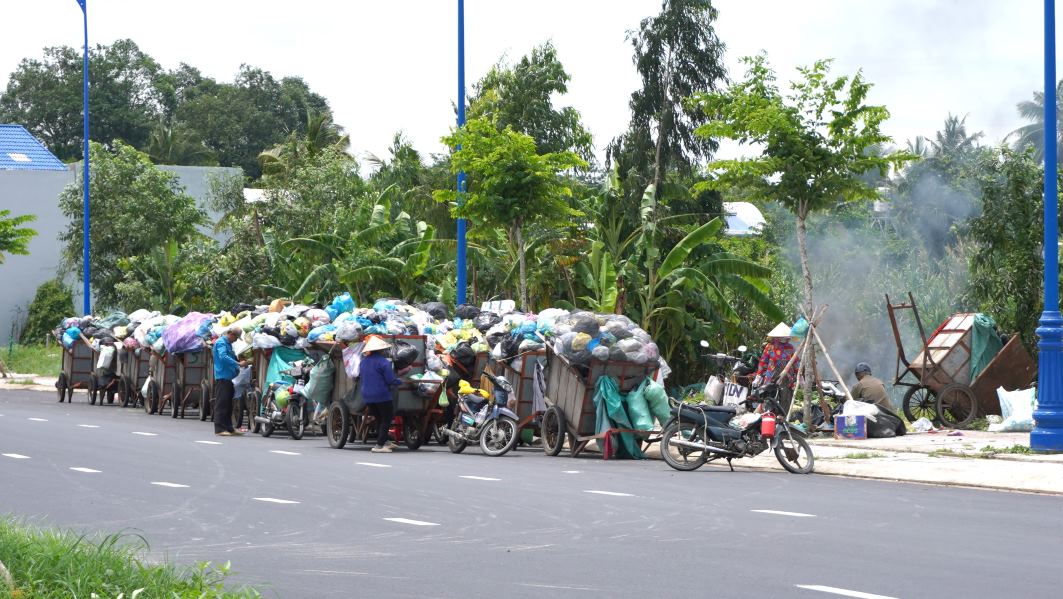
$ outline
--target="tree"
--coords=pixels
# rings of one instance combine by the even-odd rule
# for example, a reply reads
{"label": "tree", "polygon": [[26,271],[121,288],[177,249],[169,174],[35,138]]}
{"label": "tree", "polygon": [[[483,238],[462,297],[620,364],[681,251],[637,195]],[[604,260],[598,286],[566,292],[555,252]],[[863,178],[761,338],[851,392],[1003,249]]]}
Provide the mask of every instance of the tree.
{"label": "tree", "polygon": [[702,137],[732,139],[752,149],[760,148],[760,156],[712,162],[709,166],[712,177],[708,186],[740,186],[750,189],[764,200],[779,202],[795,214],[803,282],[805,310],[811,315],[813,299],[812,279],[807,250],[806,221],[810,213],[842,202],[875,199],[878,192],[861,179],[868,171],[877,171],[883,175],[911,158],[903,152],[880,155],[867,150],[892,140],[881,131],[882,124],[890,115],[885,107],[864,105],[870,86],[859,73],[853,77],[828,78],[830,61],[824,60],[798,70],[804,79],[793,84],[793,92],[785,97],[781,94],[764,55],[742,59],[748,68],[746,79],[733,85],[724,92],[698,94],[696,100],[710,120],[697,131]]}
{"label": "tree", "polygon": [[1003,147],[980,160],[978,174],[983,196],[983,213],[971,221],[969,236],[976,244],[970,258],[969,299],[980,309],[993,316],[1001,330],[1018,333],[1028,348],[1036,344],[1035,332],[1042,308],[1044,266],[1042,252],[1044,214],[1043,193],[1043,168],[1030,149],[1020,153]]}
{"label": "tree", "polygon": [[147,148],[145,150],[155,164],[171,165],[202,166],[216,164],[212,151],[204,145],[193,132],[183,125],[164,122],[159,122],[152,131]]}
{"label": "tree", "polygon": [[37,220],[35,215],[23,215],[11,217],[9,210],[0,210],[0,264],[4,263],[5,254],[28,255],[28,246],[30,239],[37,235],[37,231],[23,226],[27,223]]}
{"label": "tree", "polygon": [[957,116],[949,114],[944,124],[944,128],[935,134],[935,140],[930,142],[933,154],[937,156],[964,157],[968,156],[978,148],[978,140],[985,135],[980,131],[973,134],[968,134],[966,128],[966,116],[961,119]]}
{"label": "tree", "polygon": [[433,193],[436,201],[450,203],[453,216],[472,219],[474,224],[489,228],[501,228],[508,231],[510,243],[519,260],[519,298],[521,310],[529,310],[524,232],[524,226],[536,224],[562,223],[580,214],[565,199],[572,194],[570,186],[562,175],[562,171],[585,166],[585,162],[573,152],[562,152],[538,154],[534,138],[507,127],[500,132],[491,121],[481,118],[472,120],[443,139],[448,146],[458,148],[452,156],[451,168],[453,173],[464,171],[469,175],[468,192],[459,195],[455,190],[438,190]]}
{"label": "tree", "polygon": [[[98,304],[104,307],[118,306],[119,302],[116,286],[125,278],[120,265],[121,260],[146,254],[172,240],[181,243],[193,237],[198,226],[206,224],[206,216],[196,205],[195,199],[184,193],[175,175],[157,169],[143,153],[116,139],[110,150],[95,142],[90,145],[90,192],[92,217],[90,234],[92,241],[90,259],[92,287]],[[60,236],[65,264],[82,273],[82,183],[78,179],[61,192],[59,206],[69,221],[67,228]]]}
{"label": "tree", "polygon": [[[1017,129],[1008,135],[1015,136],[1014,148],[1019,151],[1029,146],[1033,148],[1035,158],[1044,159],[1044,136],[1045,132],[1044,123],[1044,91],[1033,91],[1033,100],[1022,101],[1017,104],[1017,110],[1022,118],[1032,122]],[[1057,85],[1056,91],[1057,109],[1057,158],[1063,161],[1063,126],[1059,126],[1063,121],[1063,79]]]}
{"label": "tree", "polygon": [[263,174],[285,177],[300,159],[312,158],[326,148],[333,147],[346,151],[350,145],[350,137],[343,133],[343,129],[334,123],[330,114],[324,113],[307,113],[305,133],[301,135],[295,132],[290,133],[285,142],[260,153],[258,158]]}
{"label": "tree", "polygon": [[725,46],[718,38],[713,26],[718,14],[710,0],[665,0],[660,15],[642,20],[639,32],[628,35],[634,47],[633,61],[642,79],[642,87],[633,93],[630,102],[632,116],[628,132],[609,146],[610,159],[619,165],[622,181],[633,175],[644,185],[626,185],[635,195],[631,199],[636,201],[644,186],[651,182],[659,196],[663,192],[667,170],[672,167],[687,173],[697,161],[710,157],[717,147],[716,139],[695,135],[695,129],[706,121],[706,114],[684,101],[697,92],[715,91],[727,76],[722,61]]}
{"label": "tree", "polygon": [[[0,98],[0,121],[20,123],[42,140],[57,157],[65,161],[80,159],[82,154],[82,52],[67,46],[45,48],[42,59],[24,58],[10,77],[5,91]],[[163,98],[155,84],[164,73],[158,63],[142,51],[131,39],[121,39],[109,46],[99,45],[90,50],[90,100],[92,107],[92,135],[98,139],[110,140],[119,139],[136,147],[146,147],[153,124],[159,119]]]}
{"label": "tree", "polygon": [[488,118],[501,130],[510,127],[515,131],[529,135],[535,140],[538,152],[543,154],[570,151],[577,152],[586,162],[593,160],[592,136],[582,125],[579,112],[571,107],[556,109],[553,104],[553,96],[567,94],[570,77],[557,56],[557,51],[550,41],[535,48],[517,64],[509,66],[500,61],[478,82],[469,107],[469,119]]}
{"label": "tree", "polygon": [[21,333],[19,339],[21,343],[40,343],[49,335],[63,316],[75,313],[74,308],[73,295],[70,288],[58,277],[40,285],[37,289],[33,300],[29,306],[26,324]]}

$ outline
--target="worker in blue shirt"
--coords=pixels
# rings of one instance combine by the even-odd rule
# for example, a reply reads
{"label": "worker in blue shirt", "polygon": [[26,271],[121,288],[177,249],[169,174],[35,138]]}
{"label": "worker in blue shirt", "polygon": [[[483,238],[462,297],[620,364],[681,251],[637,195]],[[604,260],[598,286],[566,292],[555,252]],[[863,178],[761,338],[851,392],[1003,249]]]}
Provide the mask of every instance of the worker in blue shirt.
{"label": "worker in blue shirt", "polygon": [[233,381],[242,366],[246,366],[249,362],[239,360],[234,351],[232,345],[243,334],[243,330],[236,325],[226,330],[224,335],[217,340],[212,348],[213,356],[215,383],[214,392],[215,401],[214,406],[214,422],[215,434],[219,436],[241,435],[234,430],[232,419],[232,403],[235,391]]}
{"label": "worker in blue shirt", "polygon": [[365,356],[361,361],[359,369],[360,390],[362,398],[371,414],[376,417],[377,435],[377,445],[370,450],[375,453],[390,453],[396,445],[387,439],[394,416],[394,408],[392,389],[400,385],[401,381],[396,375],[393,364],[387,356],[391,346],[385,340],[377,336],[369,336],[362,351]]}

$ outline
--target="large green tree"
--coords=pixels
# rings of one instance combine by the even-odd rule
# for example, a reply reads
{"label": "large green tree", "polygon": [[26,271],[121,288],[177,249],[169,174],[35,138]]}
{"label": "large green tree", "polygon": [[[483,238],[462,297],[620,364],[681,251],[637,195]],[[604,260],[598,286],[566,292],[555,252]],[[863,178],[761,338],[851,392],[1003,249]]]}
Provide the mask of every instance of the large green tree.
{"label": "large green tree", "polygon": [[[181,243],[192,238],[200,225],[206,224],[205,214],[197,207],[194,198],[186,194],[174,174],[162,171],[155,167],[146,155],[117,139],[109,149],[93,141],[90,147],[91,248],[90,259],[91,283],[97,304],[107,307],[118,306],[121,302],[115,287],[126,277],[120,265],[122,260],[147,254],[172,240]],[[59,206],[70,222],[60,236],[66,265],[82,273],[82,215],[83,203],[82,186],[79,179],[67,187],[60,195]]]}
{"label": "large green tree", "polygon": [[[82,52],[67,46],[45,48],[43,58],[24,58],[10,76],[6,88],[0,98],[0,121],[22,124],[44,142],[55,155],[66,162],[82,158]],[[129,39],[121,39],[109,46],[98,45],[90,50],[90,98],[92,114],[92,136],[99,140],[119,139],[136,147],[146,147],[153,124],[157,121],[163,100],[156,84],[163,75],[161,66]]]}
{"label": "large green tree", "polygon": [[[1044,121],[1044,91],[1033,91],[1033,100],[1027,100],[1017,103],[1017,109],[1020,117],[1031,122],[1012,132],[1008,137],[1014,137],[1014,147],[1019,151],[1029,146],[1033,148],[1035,158],[1043,160],[1044,152],[1044,136],[1045,132]],[[1057,85],[1056,91],[1057,111],[1057,158],[1063,161],[1063,105],[1063,79]]]}
{"label": "large green tree", "polygon": [[451,161],[452,173],[463,171],[469,175],[468,192],[460,194],[453,190],[437,190],[434,195],[437,201],[450,204],[454,216],[471,219],[474,227],[507,230],[509,242],[517,257],[519,266],[519,302],[522,310],[529,309],[527,281],[528,281],[524,232],[526,226],[565,222],[580,214],[565,199],[571,195],[571,186],[563,172],[586,165],[576,153],[568,152],[538,154],[534,138],[507,127],[500,132],[490,120],[481,118],[472,120],[442,140],[449,146],[456,148]]}
{"label": "large green tree", "polygon": [[577,152],[586,162],[593,160],[592,136],[582,125],[579,112],[573,107],[554,107],[553,98],[567,93],[570,77],[558,57],[556,49],[550,41],[532,49],[531,55],[523,57],[517,64],[508,65],[500,61],[475,85],[475,92],[470,101],[469,119],[488,118],[501,130],[507,127],[530,136],[535,140],[538,152],[543,154],[570,151]]}
{"label": "large green tree", "polygon": [[716,139],[695,135],[695,129],[707,120],[705,113],[684,100],[698,92],[715,91],[725,81],[726,71],[722,61],[725,47],[716,34],[714,24],[718,13],[710,0],[666,0],[659,15],[642,20],[638,31],[628,35],[634,49],[633,61],[643,83],[630,97],[631,121],[627,132],[610,144],[609,159],[619,167],[619,175],[629,193],[629,201],[637,205],[644,189],[651,183],[660,200],[665,188],[666,175],[670,168],[686,174],[700,161],[710,157],[717,147]]}

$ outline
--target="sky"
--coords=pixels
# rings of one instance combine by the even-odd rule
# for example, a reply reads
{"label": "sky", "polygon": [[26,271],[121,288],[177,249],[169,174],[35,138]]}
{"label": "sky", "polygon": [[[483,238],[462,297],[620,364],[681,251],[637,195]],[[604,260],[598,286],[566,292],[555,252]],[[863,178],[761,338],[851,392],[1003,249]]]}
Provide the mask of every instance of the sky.
{"label": "sky", "polygon": [[[337,122],[351,134],[352,152],[363,158],[367,152],[384,157],[396,131],[402,130],[422,154],[445,151],[439,140],[453,123],[457,88],[456,0],[187,0],[165,2],[140,0],[88,0],[90,44],[130,38],[168,69],[185,62],[220,80],[231,80],[243,62],[263,68],[278,76],[301,76],[330,102]],[[725,58],[731,77],[741,77],[740,57],[766,51],[782,82],[795,78],[794,67],[833,57],[835,74],[862,72],[874,86],[869,101],[886,105],[892,115],[884,130],[900,145],[918,135],[932,136],[950,112],[967,117],[969,131],[984,131],[986,143],[996,143],[1021,124],[1014,107],[1042,85],[1042,3],[1037,0],[717,0],[717,33],[727,47]],[[660,9],[661,0],[466,0],[466,65],[468,88],[503,56],[515,62],[538,44],[551,39],[572,78],[568,93],[556,102],[578,108],[599,152],[628,125],[628,96],[640,83],[626,34]],[[4,83],[23,57],[40,55],[46,45],[82,46],[82,16],[75,0],[3,0],[4,31],[0,38],[0,78]],[[739,150],[726,146],[720,153],[731,154]]]}

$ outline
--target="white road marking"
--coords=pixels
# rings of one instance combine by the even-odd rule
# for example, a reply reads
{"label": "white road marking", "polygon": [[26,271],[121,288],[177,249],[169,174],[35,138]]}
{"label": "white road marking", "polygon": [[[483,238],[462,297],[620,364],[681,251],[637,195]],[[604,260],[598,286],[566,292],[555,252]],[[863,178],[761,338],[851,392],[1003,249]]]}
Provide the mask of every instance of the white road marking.
{"label": "white road marking", "polygon": [[265,502],[283,504],[299,504],[299,501],[288,500],[266,497],[255,497],[254,500]]}
{"label": "white road marking", "polygon": [[215,441],[197,440],[195,443],[211,445],[220,445],[223,443]]}
{"label": "white road marking", "polygon": [[157,433],[133,431],[135,432],[131,433],[135,435],[146,436],[157,436]]}
{"label": "white road marking", "polygon": [[610,496],[627,497],[633,497],[634,495],[626,493],[596,490],[585,490],[584,492],[593,494],[597,494]]}
{"label": "white road marking", "polygon": [[154,481],[150,483],[153,485],[172,488],[189,488],[189,486],[183,484],[159,481]]}
{"label": "white road marking", "polygon": [[387,464],[383,464],[366,462],[357,462],[356,464],[364,466],[382,468],[391,468],[392,466]]}
{"label": "white road marking", "polygon": [[69,470],[85,473],[100,473],[101,471],[89,468],[81,467],[70,467]]}
{"label": "white road marking", "polygon": [[472,480],[487,481],[501,481],[501,479],[497,478],[485,477],[468,475],[466,476],[460,476],[460,478]]}
{"label": "white road marking", "polygon": [[272,450],[269,452],[282,455],[296,456],[301,455],[300,453],[281,450]]}
{"label": "white road marking", "polygon": [[576,474],[581,473],[581,471],[575,470],[565,470],[567,471],[563,471],[563,473],[568,474]]}
{"label": "white road marking", "polygon": [[84,428],[100,428],[100,426],[98,425],[84,424],[79,424],[76,426]]}
{"label": "white road marking", "polygon": [[792,512],[785,511],[767,510],[750,510],[751,512],[786,516],[805,518],[812,518],[817,517],[812,514]]}
{"label": "white road marking", "polygon": [[860,599],[896,599],[896,598],[888,596],[849,590],[834,587],[819,585],[799,585],[794,585],[799,588],[833,594]]}
{"label": "white road marking", "polygon": [[6,457],[14,459],[30,459],[29,456],[21,455],[23,454],[11,453],[3,453],[5,454],[0,454]]}
{"label": "white road marking", "polygon": [[418,526],[439,526],[439,523],[434,523],[403,518],[384,518],[384,520],[393,522],[406,524]]}
{"label": "white road marking", "polygon": [[27,420],[38,422],[46,422],[49,420],[35,417],[31,417]]}

